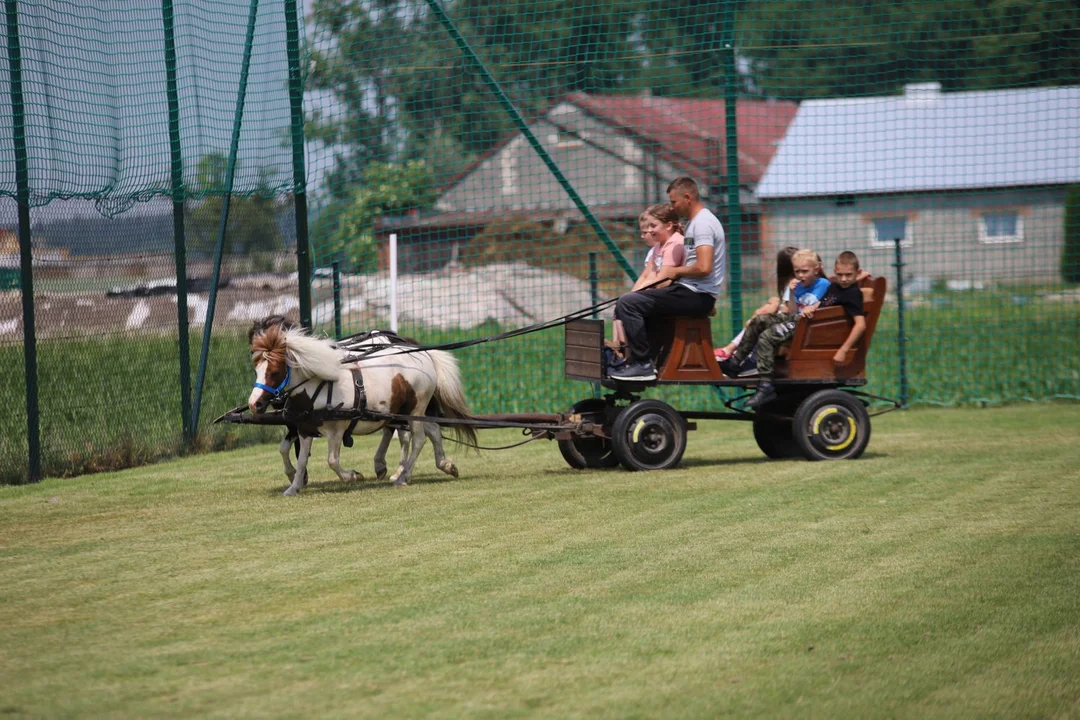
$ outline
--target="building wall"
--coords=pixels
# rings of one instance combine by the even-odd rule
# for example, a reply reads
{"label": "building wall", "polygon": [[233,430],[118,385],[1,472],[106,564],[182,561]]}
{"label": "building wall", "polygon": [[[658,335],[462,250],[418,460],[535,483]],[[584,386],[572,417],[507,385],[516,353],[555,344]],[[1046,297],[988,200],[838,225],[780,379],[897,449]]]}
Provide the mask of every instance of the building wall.
{"label": "building wall", "polygon": [[[555,107],[546,117],[532,124],[531,129],[575,189],[589,206],[612,205],[647,205],[666,200],[666,187],[679,173],[631,136],[588,116],[572,104],[564,103]],[[572,211],[576,208],[571,199],[524,137],[520,133],[443,194],[435,207],[442,211],[459,211],[561,209]]]}
{"label": "building wall", "polygon": [[[893,276],[894,248],[873,246],[871,239],[874,217],[906,217],[910,238],[904,248],[905,273],[910,276],[934,279],[962,279],[1000,282],[1014,280],[1057,281],[1064,234],[1064,188],[989,191],[965,194],[935,194],[800,201],[766,201],[761,230],[762,261],[787,244],[815,249],[830,267],[835,256],[844,249],[857,252],[863,266],[878,274]],[[1023,239],[1017,242],[986,243],[979,240],[982,212],[1015,211],[1023,222]]]}

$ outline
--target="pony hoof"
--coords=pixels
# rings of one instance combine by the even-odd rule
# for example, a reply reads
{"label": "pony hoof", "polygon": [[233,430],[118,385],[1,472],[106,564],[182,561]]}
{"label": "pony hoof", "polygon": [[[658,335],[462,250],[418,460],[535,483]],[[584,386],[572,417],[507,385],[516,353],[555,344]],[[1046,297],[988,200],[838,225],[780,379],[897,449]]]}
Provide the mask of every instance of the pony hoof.
{"label": "pony hoof", "polygon": [[284,491],[283,496],[295,496],[298,494],[298,490],[291,486]]}
{"label": "pony hoof", "polygon": [[364,476],[360,472],[353,470],[354,471],[349,471],[348,482],[364,482]]}
{"label": "pony hoof", "polygon": [[455,478],[459,478],[459,472],[457,467],[451,462],[447,462],[439,466],[439,469],[445,473]]}
{"label": "pony hoof", "polygon": [[388,475],[387,469],[384,468],[380,471],[376,471],[376,479],[379,481],[385,481]]}
{"label": "pony hoof", "polygon": [[404,487],[408,485],[407,480],[400,478],[392,482],[393,486],[398,487]]}

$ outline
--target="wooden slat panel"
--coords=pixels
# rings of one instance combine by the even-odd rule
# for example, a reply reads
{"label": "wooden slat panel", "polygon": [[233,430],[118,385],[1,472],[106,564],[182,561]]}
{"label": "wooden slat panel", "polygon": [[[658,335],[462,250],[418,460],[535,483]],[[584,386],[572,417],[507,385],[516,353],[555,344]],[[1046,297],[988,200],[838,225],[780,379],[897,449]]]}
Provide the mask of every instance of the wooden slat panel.
{"label": "wooden slat panel", "polygon": [[567,360],[565,366],[565,374],[570,377],[579,377],[591,380],[600,380],[601,376],[600,365],[596,363],[587,363]]}
{"label": "wooden slat panel", "polygon": [[576,320],[564,325],[564,374],[568,377],[598,381],[602,379],[602,368],[604,329],[604,322],[600,320]]}
{"label": "wooden slat panel", "polygon": [[600,363],[602,359],[602,353],[599,348],[591,347],[579,347],[567,346],[565,349],[565,358],[568,362],[571,360],[585,362]]}

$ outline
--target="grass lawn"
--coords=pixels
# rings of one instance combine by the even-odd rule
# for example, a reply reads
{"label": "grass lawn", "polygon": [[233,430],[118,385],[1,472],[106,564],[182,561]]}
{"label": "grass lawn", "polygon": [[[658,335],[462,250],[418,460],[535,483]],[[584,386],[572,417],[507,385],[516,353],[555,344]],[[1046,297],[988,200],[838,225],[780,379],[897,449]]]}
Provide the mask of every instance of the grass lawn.
{"label": "grass lawn", "polygon": [[[437,473],[426,450],[412,488],[396,489],[372,481],[343,485],[318,457],[312,484],[299,498],[287,498],[275,448],[258,446],[123,471],[0,489],[0,716],[244,717],[515,717],[1078,717],[1080,709],[1080,405],[1060,403],[981,409],[920,409],[877,418],[869,451],[859,462],[825,463],[765,461],[743,423],[700,423],[680,470],[646,474],[571,471],[547,441],[479,457],[454,452],[463,476],[454,482]],[[368,475],[374,442],[363,438],[346,455]],[[513,441],[515,432],[482,434],[489,444]]]}

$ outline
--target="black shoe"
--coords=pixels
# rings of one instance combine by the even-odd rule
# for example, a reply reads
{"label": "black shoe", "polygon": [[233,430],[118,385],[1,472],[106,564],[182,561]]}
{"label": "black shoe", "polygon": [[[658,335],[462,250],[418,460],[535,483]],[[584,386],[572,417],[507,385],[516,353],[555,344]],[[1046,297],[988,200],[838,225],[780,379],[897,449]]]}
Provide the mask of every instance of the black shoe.
{"label": "black shoe", "polygon": [[777,395],[775,388],[770,382],[764,382],[759,385],[756,393],[750,398],[746,402],[747,407],[755,410],[759,410],[766,405],[776,399]]}
{"label": "black shoe", "polygon": [[654,365],[650,362],[632,362],[619,367],[610,369],[609,373],[609,377],[616,380],[631,381],[655,381],[657,377]]}
{"label": "black shoe", "polygon": [[720,368],[725,376],[733,379],[738,377],[742,364],[742,362],[736,360],[734,356],[718,362]]}

